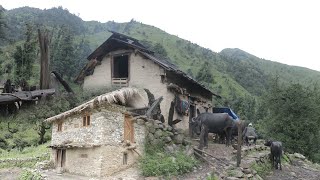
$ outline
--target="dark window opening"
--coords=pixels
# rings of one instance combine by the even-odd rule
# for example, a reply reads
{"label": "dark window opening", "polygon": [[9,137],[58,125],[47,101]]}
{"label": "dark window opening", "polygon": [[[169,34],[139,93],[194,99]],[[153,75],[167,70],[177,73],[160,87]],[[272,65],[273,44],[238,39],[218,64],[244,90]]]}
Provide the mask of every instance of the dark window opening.
{"label": "dark window opening", "polygon": [[129,67],[128,60],[129,59],[128,55],[120,55],[122,56],[117,56],[113,58],[113,78],[128,78],[129,71]]}
{"label": "dark window opening", "polygon": [[85,113],[83,116],[83,126],[90,126],[90,118],[91,120],[90,115],[89,113]]}
{"label": "dark window opening", "polygon": [[62,131],[62,122],[60,122],[58,123],[58,127],[57,131]]}

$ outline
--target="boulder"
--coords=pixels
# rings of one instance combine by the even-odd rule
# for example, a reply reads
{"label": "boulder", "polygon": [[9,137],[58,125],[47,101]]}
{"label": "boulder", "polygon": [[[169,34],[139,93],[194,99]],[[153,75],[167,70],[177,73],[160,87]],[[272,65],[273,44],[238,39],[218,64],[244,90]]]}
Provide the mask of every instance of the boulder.
{"label": "boulder", "polygon": [[294,153],[294,157],[301,159],[301,160],[305,160],[307,158],[305,156],[299,153]]}
{"label": "boulder", "polygon": [[184,134],[185,131],[183,129],[179,128],[177,128],[176,131],[178,134]]}
{"label": "boulder", "polygon": [[246,168],[242,170],[243,173],[248,174],[252,173],[252,171],[250,169]]}
{"label": "boulder", "polygon": [[156,130],[154,126],[150,126],[152,127],[149,127],[149,132],[151,133],[155,133]]}
{"label": "boulder", "polygon": [[146,122],[142,119],[137,119],[137,124],[140,125],[144,125],[145,123]]}
{"label": "boulder", "polygon": [[165,128],[169,131],[172,131],[174,129],[170,126],[168,126]]}
{"label": "boulder", "polygon": [[236,177],[226,177],[225,180],[238,180],[238,178]]}
{"label": "boulder", "polygon": [[149,141],[151,142],[152,141],[155,139],[153,134],[152,133],[148,133],[148,137],[147,135]]}
{"label": "boulder", "polygon": [[154,124],[162,124],[162,122],[158,120],[156,120],[155,119]]}
{"label": "boulder", "polygon": [[167,137],[164,138],[164,141],[165,143],[169,143],[173,140],[171,138],[167,136]]}
{"label": "boulder", "polygon": [[182,144],[184,139],[184,136],[180,134],[176,135],[175,135],[173,139],[176,144]]}
{"label": "boulder", "polygon": [[154,133],[154,137],[157,138],[161,138],[163,134],[163,131],[159,129],[155,131],[157,132]]}

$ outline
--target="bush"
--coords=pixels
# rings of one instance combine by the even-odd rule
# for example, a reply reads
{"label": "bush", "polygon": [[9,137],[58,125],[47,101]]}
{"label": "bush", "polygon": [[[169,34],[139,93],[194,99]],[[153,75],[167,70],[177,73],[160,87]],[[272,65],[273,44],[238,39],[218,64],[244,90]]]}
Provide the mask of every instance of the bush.
{"label": "bush", "polygon": [[25,140],[20,138],[16,138],[15,140],[14,138],[14,143],[16,148],[20,151],[21,151],[26,147],[30,146],[30,143]]}
{"label": "bush", "polygon": [[7,139],[9,139],[13,138],[13,137],[12,133],[7,133],[3,136]]}
{"label": "bush", "polygon": [[43,178],[40,173],[36,172],[33,172],[29,170],[24,170],[21,174],[19,178],[19,180],[42,180]]}
{"label": "bush", "polygon": [[3,138],[1,136],[0,139],[0,149],[7,149],[8,145],[7,141]]}
{"label": "bush", "polygon": [[268,173],[272,171],[272,166],[271,162],[267,161],[267,162],[258,163],[254,163],[251,167],[253,169],[258,173],[256,174],[259,174],[262,178],[266,176],[267,174],[268,176]]}
{"label": "bush", "polygon": [[181,151],[172,155],[159,152],[151,154],[147,154],[141,159],[140,160],[140,166],[142,170],[142,174],[145,176],[166,176],[177,175],[185,173],[190,171],[197,164],[197,160],[192,157],[188,156],[182,152]]}

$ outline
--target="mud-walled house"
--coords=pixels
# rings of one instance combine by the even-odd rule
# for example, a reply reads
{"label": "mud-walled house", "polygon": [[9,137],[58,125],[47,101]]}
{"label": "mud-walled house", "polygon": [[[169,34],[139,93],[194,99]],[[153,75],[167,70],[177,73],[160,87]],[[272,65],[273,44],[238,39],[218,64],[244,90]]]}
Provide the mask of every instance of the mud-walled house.
{"label": "mud-walled house", "polygon": [[122,89],[101,95],[81,105],[70,110],[45,120],[47,122],[52,123],[52,138],[50,147],[52,148],[51,159],[58,171],[66,172],[93,177],[105,177],[124,170],[134,164],[143,151],[145,135],[145,127],[137,123],[126,108],[129,104],[141,101],[139,90],[132,88],[122,88]]}
{"label": "mud-walled house", "polygon": [[[87,58],[89,62],[82,70],[75,81],[82,84],[84,90],[90,90],[113,86],[135,87],[148,89],[154,95],[156,99],[163,96],[163,100],[160,105],[161,111],[165,121],[185,130],[189,130],[189,122],[192,117],[196,116],[197,110],[200,112],[211,111],[212,103],[212,98],[215,94],[182,71],[169,61],[155,57],[154,53],[141,44],[138,40],[116,32],[110,31],[113,34],[93,52]],[[170,113],[170,109],[174,110],[172,118],[169,118]],[[145,104],[148,105],[147,101]]]}

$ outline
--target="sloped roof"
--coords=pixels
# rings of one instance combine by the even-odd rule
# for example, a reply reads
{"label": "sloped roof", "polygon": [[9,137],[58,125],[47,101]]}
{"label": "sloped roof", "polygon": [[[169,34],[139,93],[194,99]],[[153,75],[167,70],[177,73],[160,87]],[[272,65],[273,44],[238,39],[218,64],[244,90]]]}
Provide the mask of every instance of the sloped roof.
{"label": "sloped roof", "polygon": [[165,69],[165,70],[170,71],[179,76],[180,76],[188,81],[197,85],[204,89],[210,93],[215,96],[220,97],[222,97],[214,93],[203,85],[198,82],[193,78],[179,69],[178,67],[169,61],[164,59],[162,59],[155,57],[154,52],[149,50],[136,39],[113,31],[109,31],[113,34],[102,44],[92,53],[87,57],[88,60],[95,59],[99,60],[101,61],[104,56],[110,52],[125,46],[130,47],[134,49],[137,49],[139,53],[140,53],[148,59],[152,60],[154,62]]}
{"label": "sloped roof", "polygon": [[58,120],[63,119],[83,111],[83,110],[90,109],[103,104],[116,104],[125,105],[128,100],[138,97],[140,97],[139,90],[135,88],[122,88],[117,90],[103,94],[94,98],[93,99],[78,106],[70,110],[69,110],[57,115],[46,119],[45,122],[52,122]]}

